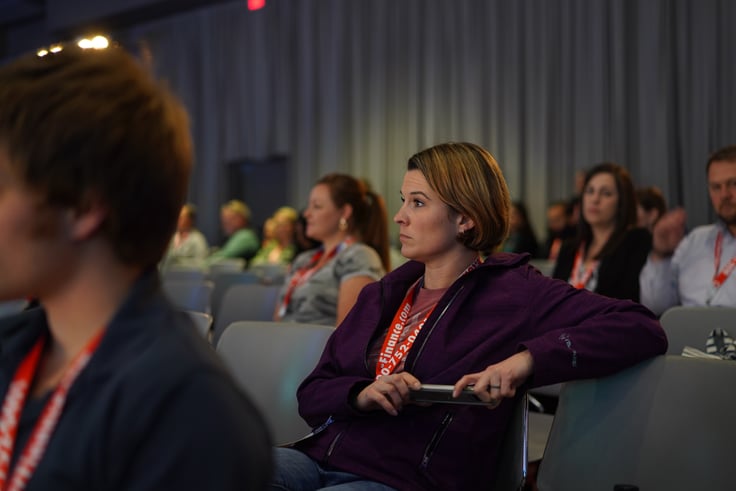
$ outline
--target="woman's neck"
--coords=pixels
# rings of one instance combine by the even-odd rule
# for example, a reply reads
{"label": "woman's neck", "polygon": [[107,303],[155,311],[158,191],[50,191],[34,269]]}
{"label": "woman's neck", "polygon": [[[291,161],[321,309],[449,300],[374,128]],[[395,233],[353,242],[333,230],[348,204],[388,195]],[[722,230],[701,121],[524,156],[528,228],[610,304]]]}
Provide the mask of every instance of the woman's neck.
{"label": "woman's neck", "polygon": [[591,243],[587,247],[586,259],[593,259],[598,256],[598,255],[610,239],[614,230],[613,224],[608,226],[603,226],[591,227],[592,237]]}
{"label": "woman's neck", "polygon": [[424,287],[428,289],[439,289],[448,288],[479,256],[478,252],[464,247],[461,249],[436,260],[425,262]]}
{"label": "woman's neck", "polygon": [[322,240],[322,245],[325,251],[325,252],[329,253],[331,251],[348,238],[348,234],[343,232],[340,232]]}

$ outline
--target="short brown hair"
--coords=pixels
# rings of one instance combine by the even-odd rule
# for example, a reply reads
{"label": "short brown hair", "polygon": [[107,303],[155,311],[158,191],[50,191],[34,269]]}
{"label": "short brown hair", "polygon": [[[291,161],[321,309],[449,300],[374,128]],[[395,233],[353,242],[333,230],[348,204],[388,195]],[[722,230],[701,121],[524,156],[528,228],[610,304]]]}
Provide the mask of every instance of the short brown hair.
{"label": "short brown hair", "polygon": [[186,196],[192,163],[192,148],[187,115],[181,104],[130,55],[118,46],[102,50],[85,50],[69,44],[60,52],[40,57],[32,53],[0,68],[0,143],[8,153],[13,169],[26,184],[41,197],[42,206],[66,207],[81,211],[97,200],[108,210],[100,232],[107,240],[123,264],[150,267],[159,261],[175,229],[176,220]]}
{"label": "short brown hair", "polygon": [[736,146],[727,146],[717,150],[710,155],[707,164],[706,168],[706,172],[708,172],[710,167],[713,162],[718,161],[736,162]]}
{"label": "short brown hair", "polygon": [[506,238],[509,232],[510,196],[502,171],[492,155],[485,149],[475,144],[461,142],[440,144],[422,151],[411,157],[408,162],[408,170],[419,170],[424,176],[433,190],[437,192],[441,200],[455,212],[462,214],[473,220],[475,226],[458,237],[459,241],[468,248],[484,252],[490,252],[496,249]]}

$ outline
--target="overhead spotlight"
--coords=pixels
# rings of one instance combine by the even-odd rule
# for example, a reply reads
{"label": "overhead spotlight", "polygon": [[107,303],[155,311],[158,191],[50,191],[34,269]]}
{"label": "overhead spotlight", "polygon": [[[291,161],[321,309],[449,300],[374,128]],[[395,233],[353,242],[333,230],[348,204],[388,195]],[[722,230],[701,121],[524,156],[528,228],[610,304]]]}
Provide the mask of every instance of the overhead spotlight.
{"label": "overhead spotlight", "polygon": [[57,53],[62,51],[63,49],[64,48],[60,45],[53,45],[49,48],[49,52],[52,53]]}
{"label": "overhead spotlight", "polygon": [[97,35],[91,38],[82,38],[77,41],[78,46],[83,49],[106,49],[109,45],[109,41],[107,37],[101,35]]}
{"label": "overhead spotlight", "polygon": [[39,57],[43,57],[49,54],[49,51],[46,49],[39,49],[37,52],[37,56]]}

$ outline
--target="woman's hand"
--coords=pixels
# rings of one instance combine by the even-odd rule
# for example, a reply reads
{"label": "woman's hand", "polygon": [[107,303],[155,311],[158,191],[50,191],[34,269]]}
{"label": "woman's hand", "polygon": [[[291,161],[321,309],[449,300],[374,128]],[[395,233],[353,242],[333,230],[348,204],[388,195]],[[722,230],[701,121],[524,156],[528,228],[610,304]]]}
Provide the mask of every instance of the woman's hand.
{"label": "woman's hand", "polygon": [[355,401],[355,406],[362,411],[384,410],[395,417],[405,404],[409,402],[409,395],[410,391],[419,389],[421,385],[419,380],[409,373],[405,372],[398,373],[382,376],[366,387],[359,393]]}
{"label": "woman's hand", "polygon": [[483,401],[489,403],[489,407],[494,408],[499,405],[502,398],[506,397],[511,398],[515,396],[517,387],[523,384],[532,373],[534,364],[533,359],[528,350],[524,350],[496,364],[487,367],[484,371],[463,376],[454,386],[453,397],[458,397],[465,386],[473,385],[475,395]]}

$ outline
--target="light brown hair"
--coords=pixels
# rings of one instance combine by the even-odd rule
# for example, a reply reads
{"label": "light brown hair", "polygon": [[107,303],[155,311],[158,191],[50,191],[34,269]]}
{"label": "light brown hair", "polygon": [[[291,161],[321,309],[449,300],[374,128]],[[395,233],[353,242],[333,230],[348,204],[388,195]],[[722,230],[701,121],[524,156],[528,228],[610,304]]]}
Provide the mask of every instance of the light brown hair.
{"label": "light brown hair", "polygon": [[441,200],[449,206],[452,211],[466,216],[473,220],[475,226],[458,236],[458,240],[468,248],[486,253],[495,250],[505,239],[509,233],[510,195],[502,171],[492,155],[485,149],[475,144],[462,142],[458,143],[451,142],[433,146],[414,155],[408,160],[408,170],[420,170],[433,190],[437,192]]}

